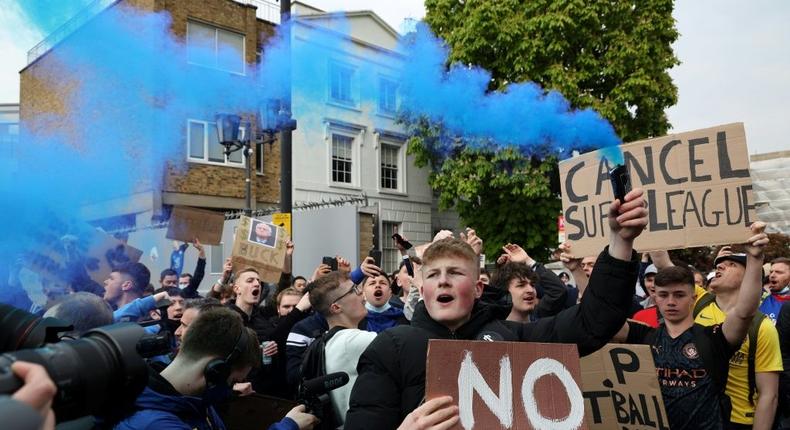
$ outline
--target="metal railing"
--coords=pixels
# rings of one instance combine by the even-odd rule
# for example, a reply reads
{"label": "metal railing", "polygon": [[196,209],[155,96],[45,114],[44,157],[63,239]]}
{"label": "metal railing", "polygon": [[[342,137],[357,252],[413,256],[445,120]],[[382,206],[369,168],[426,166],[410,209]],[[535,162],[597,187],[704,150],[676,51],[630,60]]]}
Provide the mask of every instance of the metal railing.
{"label": "metal railing", "polygon": [[257,18],[276,24],[280,24],[280,5],[279,0],[234,0],[240,3],[257,6],[256,16]]}
{"label": "metal railing", "polygon": [[28,64],[32,63],[88,21],[100,13],[120,0],[95,0],[80,11],[74,16],[50,34],[43,40],[28,51],[27,58]]}

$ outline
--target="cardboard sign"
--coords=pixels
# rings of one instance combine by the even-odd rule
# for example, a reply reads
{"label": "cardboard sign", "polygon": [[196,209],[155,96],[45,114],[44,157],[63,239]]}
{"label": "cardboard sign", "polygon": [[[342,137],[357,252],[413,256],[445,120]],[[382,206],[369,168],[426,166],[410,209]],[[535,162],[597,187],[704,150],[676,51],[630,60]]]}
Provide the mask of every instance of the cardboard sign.
{"label": "cardboard sign", "polygon": [[426,376],[426,399],[450,395],[456,400],[459,407],[460,422],[455,429],[588,429],[584,417],[584,400],[581,389],[580,366],[576,345],[508,342],[429,340]]}
{"label": "cardboard sign", "polygon": [[[748,225],[757,220],[749,168],[749,161],[743,124],[736,123],[635,142],[622,146],[624,163],[629,170],[632,188],[645,188],[649,214],[647,230],[636,239],[635,246],[639,251],[658,250],[745,242],[749,236]],[[559,164],[566,240],[572,243],[572,252],[578,257],[598,254],[608,242],[608,209],[613,197],[608,172],[615,162],[607,159],[600,150],[563,161]]]}
{"label": "cardboard sign", "polygon": [[209,245],[220,245],[225,219],[224,214],[208,210],[179,206],[173,208],[168,227],[166,238],[180,241],[190,243],[198,238],[202,244]]}
{"label": "cardboard sign", "polygon": [[29,268],[51,282],[70,282],[68,277],[73,275],[67,266],[67,253],[73,261],[81,261],[85,271],[91,279],[100,285],[106,280],[114,269],[121,264],[132,262],[138,262],[142,255],[142,251],[123,243],[112,236],[100,230],[86,225],[86,228],[80,230],[78,235],[69,235],[70,239],[62,238],[45,246],[38,252],[28,257]]}
{"label": "cardboard sign", "polygon": [[645,430],[649,429],[668,430],[669,425],[656,375],[656,371],[650,347],[645,345],[608,344],[598,351],[581,359],[582,379],[587,420],[590,429],[608,430],[612,429],[635,430]]}
{"label": "cardboard sign", "polygon": [[261,280],[272,283],[277,282],[281,274],[286,253],[286,231],[280,227],[265,221],[242,216],[236,231],[231,257],[234,273],[246,267],[252,267],[258,269]]}

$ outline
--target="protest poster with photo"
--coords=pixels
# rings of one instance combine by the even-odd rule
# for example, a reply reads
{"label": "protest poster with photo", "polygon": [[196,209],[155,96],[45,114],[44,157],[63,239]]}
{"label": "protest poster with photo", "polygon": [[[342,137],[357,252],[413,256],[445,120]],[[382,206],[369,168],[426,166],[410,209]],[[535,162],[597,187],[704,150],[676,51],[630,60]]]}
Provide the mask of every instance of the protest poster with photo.
{"label": "protest poster with photo", "polygon": [[592,430],[624,429],[631,430],[669,430],[669,423],[665,410],[651,351],[648,345],[608,344],[596,352],[581,358],[582,382],[588,427]]}
{"label": "protest poster with photo", "polygon": [[197,237],[203,245],[220,245],[225,219],[224,213],[207,210],[183,206],[176,206],[173,209],[169,222],[166,238],[185,242],[192,243]]}
{"label": "protest poster with photo", "polygon": [[[756,220],[755,203],[749,171],[749,160],[743,123],[734,123],[709,128],[644,140],[622,145],[622,163],[628,168],[632,188],[640,187],[644,189],[649,213],[649,222],[646,230],[635,240],[635,248],[640,251],[670,249],[744,242],[750,236],[748,226]],[[598,254],[608,242],[608,209],[613,197],[608,172],[618,161],[606,155],[612,153],[599,150],[562,161],[559,165],[566,241],[572,243],[572,252],[578,257]]]}
{"label": "protest poster with photo", "polygon": [[283,228],[262,220],[242,216],[236,229],[231,257],[234,273],[249,266],[258,270],[262,281],[273,283],[277,282],[281,274],[286,253],[286,246],[287,234]]}
{"label": "protest poster with photo", "polygon": [[138,262],[144,252],[129,245],[98,229],[93,229],[91,235],[87,238],[88,247],[85,257],[85,266],[91,279],[101,285],[109,276],[113,270],[122,264]]}
{"label": "protest poster with photo", "polygon": [[450,394],[459,406],[460,421],[455,429],[546,429],[551,428],[574,429],[586,429],[584,400],[581,387],[580,366],[576,345],[537,343],[437,340],[429,340],[426,375],[426,400]]}

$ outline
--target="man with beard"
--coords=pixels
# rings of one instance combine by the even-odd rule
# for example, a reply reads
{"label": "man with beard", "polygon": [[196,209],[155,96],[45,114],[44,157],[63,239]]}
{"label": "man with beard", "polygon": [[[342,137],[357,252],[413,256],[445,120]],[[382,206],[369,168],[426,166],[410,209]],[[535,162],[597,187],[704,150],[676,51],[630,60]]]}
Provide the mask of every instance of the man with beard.
{"label": "man with beard", "polygon": [[770,290],[770,294],[764,299],[760,307],[760,311],[762,312],[772,320],[776,322],[783,303],[790,302],[790,259],[782,257],[772,260],[768,280],[768,286]]}

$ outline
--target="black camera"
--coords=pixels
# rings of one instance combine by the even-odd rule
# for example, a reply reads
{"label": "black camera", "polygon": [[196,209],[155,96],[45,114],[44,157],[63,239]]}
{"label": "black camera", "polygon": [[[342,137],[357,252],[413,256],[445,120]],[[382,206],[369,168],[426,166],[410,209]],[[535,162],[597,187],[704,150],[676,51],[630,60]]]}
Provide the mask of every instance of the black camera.
{"label": "black camera", "polygon": [[134,323],[119,323],[87,331],[80,339],[58,342],[57,333],[71,330],[59,320],[49,318],[41,319],[31,314],[7,305],[0,305],[0,345],[5,353],[0,356],[0,394],[12,394],[22,386],[22,381],[11,372],[10,367],[14,361],[32,362],[43,366],[57,387],[57,393],[52,404],[58,423],[89,415],[113,417],[130,408],[148,382],[148,370],[145,359],[164,354],[170,351],[169,333],[162,335],[147,334],[141,326]]}
{"label": "black camera", "polygon": [[333,410],[329,396],[329,392],[345,385],[349,382],[349,377],[347,373],[343,372],[335,372],[305,381],[300,385],[298,399],[299,403],[305,404],[307,412],[315,416],[320,420],[319,429],[335,429],[340,423]]}

